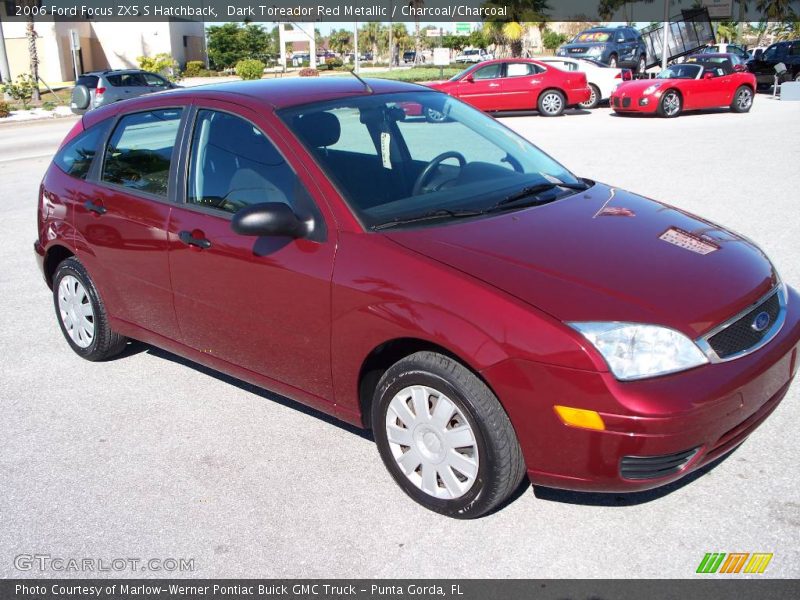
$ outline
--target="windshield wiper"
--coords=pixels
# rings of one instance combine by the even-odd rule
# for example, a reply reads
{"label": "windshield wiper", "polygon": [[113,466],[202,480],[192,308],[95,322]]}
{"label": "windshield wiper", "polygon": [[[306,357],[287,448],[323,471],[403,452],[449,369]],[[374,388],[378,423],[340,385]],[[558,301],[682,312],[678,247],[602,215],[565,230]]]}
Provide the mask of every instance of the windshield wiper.
{"label": "windshield wiper", "polygon": [[[526,187],[504,198],[494,205],[485,210],[485,212],[492,212],[511,208],[521,200],[531,197],[556,188],[564,188],[578,191],[582,191],[588,189],[589,185],[585,183],[558,183],[548,182]],[[532,202],[525,203],[524,205],[532,205],[545,203],[557,199],[555,198],[545,200],[538,199]]]}
{"label": "windshield wiper", "polygon": [[379,230],[393,227],[398,225],[447,218],[462,218],[481,215],[485,211],[477,210],[462,210],[438,209],[429,212],[404,218],[393,219],[389,221],[372,226],[372,230]]}

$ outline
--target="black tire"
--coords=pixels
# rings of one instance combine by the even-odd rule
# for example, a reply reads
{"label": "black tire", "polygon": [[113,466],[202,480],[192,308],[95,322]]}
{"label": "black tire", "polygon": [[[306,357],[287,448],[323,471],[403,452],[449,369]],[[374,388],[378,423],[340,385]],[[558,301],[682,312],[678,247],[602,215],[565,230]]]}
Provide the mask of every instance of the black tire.
{"label": "black tire", "polygon": [[641,55],[637,63],[636,73],[638,74],[642,74],[646,72],[646,59],[645,55]]}
{"label": "black tire", "polygon": [[754,94],[752,88],[743,84],[734,93],[730,107],[730,111],[737,113],[746,113],[751,109],[753,102]]}
{"label": "black tire", "polygon": [[[672,118],[679,116],[682,110],[682,97],[675,89],[669,89],[664,92],[659,102],[658,109],[658,113],[661,117]],[[677,108],[673,108],[673,98],[677,103]]]}
{"label": "black tire", "polygon": [[[560,116],[564,111],[566,107],[566,100],[565,96],[560,90],[554,89],[547,89],[540,94],[537,101],[537,109],[540,115],[548,117],[553,117]],[[551,109],[547,106],[554,106],[555,108]],[[557,103],[551,105],[550,102]]]}
{"label": "black tire", "polygon": [[[63,335],[74,352],[89,361],[101,361],[119,354],[127,345],[127,338],[116,333],[110,328],[106,311],[103,303],[91,278],[82,263],[76,257],[70,257],[61,262],[56,269],[53,279],[53,297],[56,316]],[[87,298],[92,310],[91,321],[94,326],[94,333],[90,343],[85,347],[78,345],[69,334],[59,306],[59,297],[62,281],[66,276],[71,276],[81,284],[85,290]]]}
{"label": "black tire", "polygon": [[[389,368],[380,380],[373,395],[372,426],[377,446],[384,464],[400,487],[413,499],[430,510],[459,519],[477,518],[500,506],[519,486],[525,474],[525,466],[521,450],[509,418],[493,393],[477,376],[459,362],[441,354],[425,351],[408,356]],[[390,404],[395,395],[410,386],[428,386],[446,396],[463,415],[473,432],[478,454],[478,469],[473,483],[460,497],[445,499],[426,493],[406,476],[393,455],[388,438],[386,422]]]}
{"label": "black tire", "polygon": [[71,107],[80,110],[86,110],[89,106],[91,99],[90,90],[84,85],[77,85],[73,90],[71,96]]}
{"label": "black tire", "polygon": [[618,58],[616,54],[611,54],[608,61],[608,66],[612,68],[617,68],[618,66]]}
{"label": "black tire", "polygon": [[589,101],[579,104],[579,107],[585,109],[593,109],[600,103],[601,99],[601,92],[597,86],[593,84],[589,84],[589,87],[592,92],[592,96],[590,97]]}

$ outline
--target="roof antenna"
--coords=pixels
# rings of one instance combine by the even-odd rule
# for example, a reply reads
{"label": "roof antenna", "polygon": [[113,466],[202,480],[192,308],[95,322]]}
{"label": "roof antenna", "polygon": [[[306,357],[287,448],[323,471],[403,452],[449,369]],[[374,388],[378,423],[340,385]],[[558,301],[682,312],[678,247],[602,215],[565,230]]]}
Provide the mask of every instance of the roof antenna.
{"label": "roof antenna", "polygon": [[364,87],[366,92],[373,95],[374,91],[373,90],[367,82],[356,73],[354,69],[348,71],[362,83]]}

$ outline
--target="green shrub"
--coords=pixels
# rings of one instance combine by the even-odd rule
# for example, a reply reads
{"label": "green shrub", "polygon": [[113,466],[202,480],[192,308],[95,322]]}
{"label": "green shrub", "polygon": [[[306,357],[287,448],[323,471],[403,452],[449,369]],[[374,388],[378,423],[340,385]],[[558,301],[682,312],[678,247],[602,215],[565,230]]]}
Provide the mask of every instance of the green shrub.
{"label": "green shrub", "polygon": [[205,63],[202,61],[189,61],[186,63],[186,67],[183,73],[183,77],[199,77],[201,72],[205,69]]}
{"label": "green shrub", "polygon": [[545,29],[544,33],[542,37],[542,42],[545,48],[550,50],[554,50],[567,41],[567,36],[563,34],[555,32],[549,29]]}
{"label": "green shrub", "polygon": [[0,118],[4,118],[10,116],[11,109],[10,105],[6,102],[0,100]]}
{"label": "green shrub", "polygon": [[2,91],[9,95],[15,100],[19,101],[22,105],[24,111],[30,108],[30,103],[36,84],[33,78],[30,74],[20,74],[13,83],[9,81],[2,84]]}
{"label": "green shrub", "polygon": [[331,70],[343,67],[343,62],[341,58],[337,57],[333,57],[326,60],[325,65],[329,70]]}
{"label": "green shrub", "polygon": [[303,68],[297,73],[301,77],[310,77],[319,76],[319,72],[317,69],[307,68]]}
{"label": "green shrub", "polygon": [[50,101],[45,101],[42,105],[42,109],[46,110],[47,111],[52,111],[56,108],[56,104],[54,102]]}
{"label": "green shrub", "polygon": [[163,75],[172,81],[177,81],[182,78],[177,63],[168,53],[159,53],[152,57],[142,56],[138,57],[137,61],[141,69]]}
{"label": "green shrub", "polygon": [[235,69],[237,75],[244,80],[254,80],[262,78],[265,67],[264,63],[258,60],[252,59],[245,59],[237,62]]}

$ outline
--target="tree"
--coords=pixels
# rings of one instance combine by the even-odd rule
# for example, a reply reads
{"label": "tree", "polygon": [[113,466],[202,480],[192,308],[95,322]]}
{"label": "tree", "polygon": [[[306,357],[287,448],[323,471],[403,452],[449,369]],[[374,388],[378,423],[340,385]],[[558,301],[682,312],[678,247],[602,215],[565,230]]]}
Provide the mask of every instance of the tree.
{"label": "tree", "polygon": [[348,51],[352,48],[352,37],[351,32],[345,29],[332,30],[328,39],[328,43],[331,50],[340,54],[342,54]]}
{"label": "tree", "polygon": [[549,50],[555,50],[567,40],[567,36],[563,34],[555,32],[549,29],[545,29],[542,38],[542,42],[544,47]]}
{"label": "tree", "polygon": [[372,50],[372,62],[375,63],[378,57],[378,46],[381,35],[381,26],[379,22],[366,22],[363,27],[359,31],[360,40],[361,38],[367,46],[371,46]]}
{"label": "tree", "polygon": [[208,28],[208,49],[209,59],[216,69],[230,68],[243,59],[263,59],[273,56],[278,53],[277,42],[277,33],[271,34],[260,25],[248,23],[244,25],[236,23],[226,23],[220,26],[212,26]]}
{"label": "tree", "polygon": [[739,33],[737,27],[737,23],[732,21],[720,21],[717,25],[717,37],[719,41],[724,41],[728,43],[731,43],[737,40]]}
{"label": "tree", "polygon": [[791,18],[794,14],[791,7],[792,0],[758,0],[757,5],[757,9],[762,15],[762,19],[769,22],[783,22]]}
{"label": "tree", "polygon": [[459,52],[466,47],[467,40],[467,36],[455,35],[445,35],[442,42],[444,48],[445,47],[457,52]]}
{"label": "tree", "polygon": [[239,32],[242,48],[246,54],[245,58],[261,59],[270,57],[275,55],[277,50],[277,45],[270,34],[260,25],[247,23]]}
{"label": "tree", "polygon": [[38,86],[39,80],[39,66],[40,62],[36,42],[38,35],[35,29],[34,16],[35,8],[38,8],[41,4],[40,0],[19,0],[20,5],[29,9],[26,25],[26,35],[29,57],[29,66],[30,74],[35,84],[32,93],[32,100],[37,102],[41,100],[41,94]]}
{"label": "tree", "polygon": [[531,23],[539,24],[548,21],[547,12],[550,8],[547,0],[507,0],[499,5],[494,2],[486,2],[487,6],[506,6],[507,13],[504,21],[487,21],[484,26],[484,32],[497,43],[503,46],[509,45],[512,57],[518,57],[522,55],[523,40],[527,26]]}
{"label": "tree", "polygon": [[776,41],[782,41],[800,38],[800,16],[793,14],[791,18],[775,26],[773,29]]}
{"label": "tree", "polygon": [[[419,64],[422,58],[421,53],[422,47],[422,43],[420,27],[420,21],[419,17],[416,13],[414,16],[415,28],[415,64]],[[424,0],[410,0],[408,6],[414,10],[421,9],[425,4]]]}

